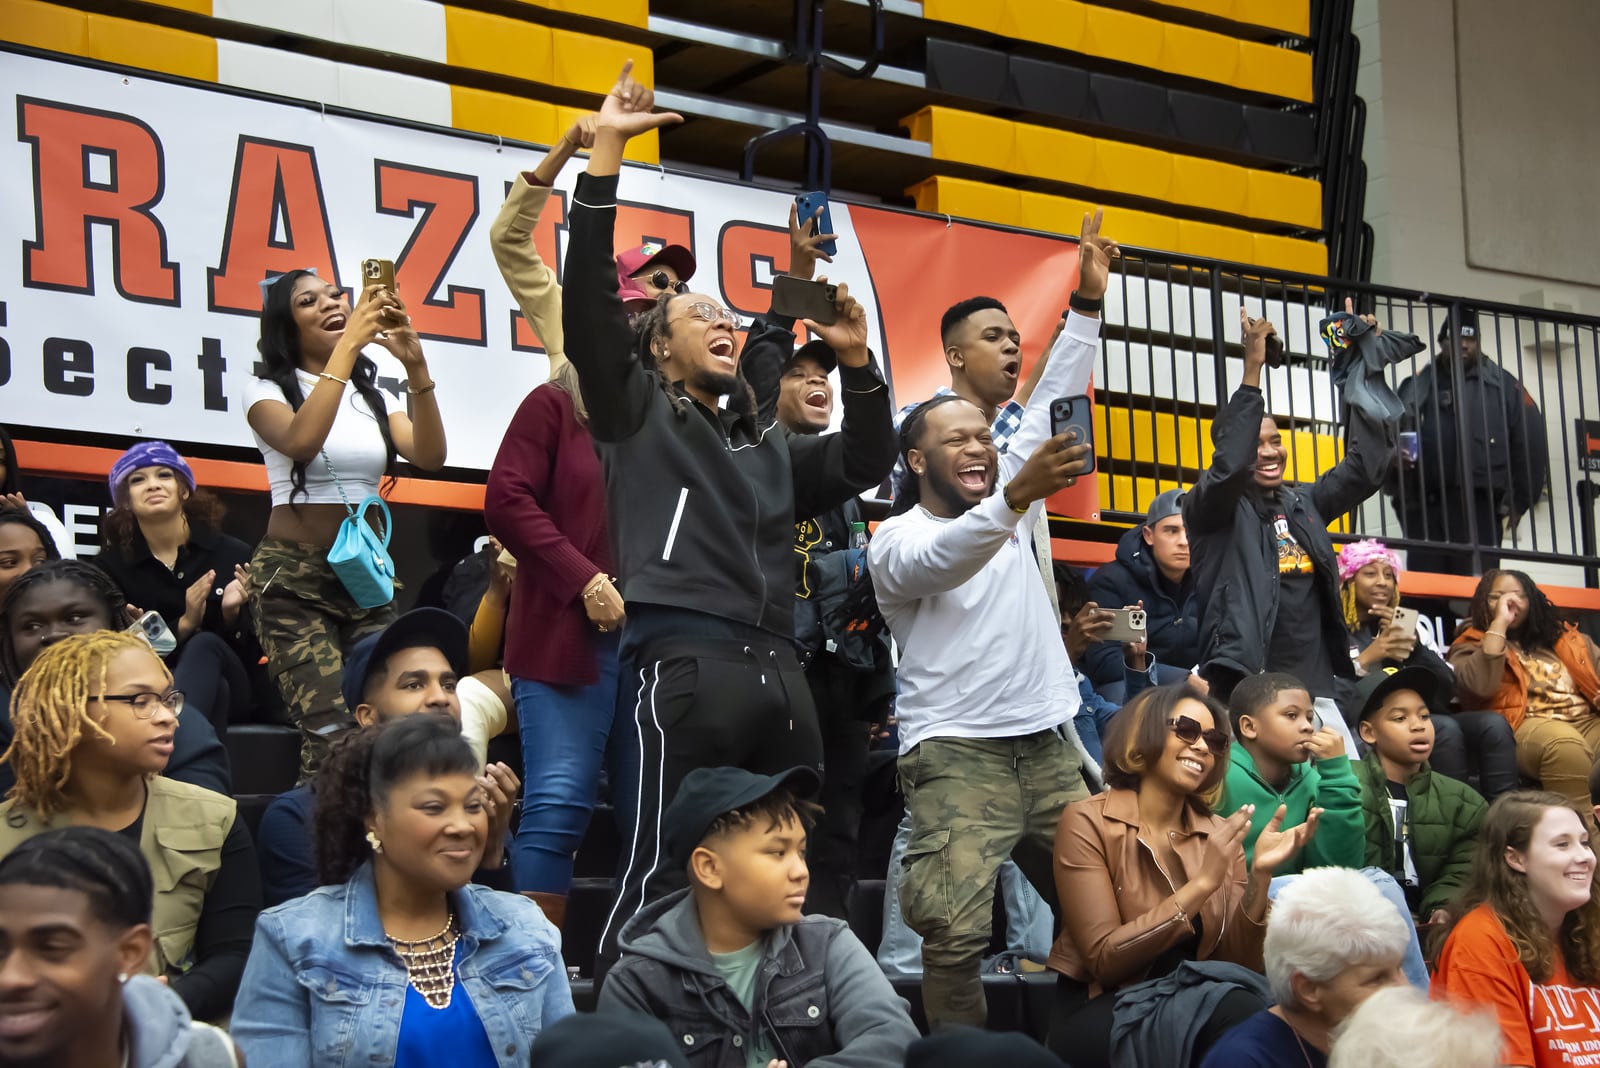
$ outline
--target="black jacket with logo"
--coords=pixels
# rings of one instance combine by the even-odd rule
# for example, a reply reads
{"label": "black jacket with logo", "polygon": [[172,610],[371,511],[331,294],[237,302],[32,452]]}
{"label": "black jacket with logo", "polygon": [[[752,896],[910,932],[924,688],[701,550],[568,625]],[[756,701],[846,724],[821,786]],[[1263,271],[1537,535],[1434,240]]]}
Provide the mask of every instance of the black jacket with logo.
{"label": "black jacket with logo", "polygon": [[[792,439],[773,420],[702,406],[648,369],[619,297],[613,249],[618,177],[580,175],[569,212],[570,236],[562,303],[568,357],[577,370],[607,485],[607,504],[614,555],[626,601],[691,609],[790,637],[794,628],[794,516],[818,515],[880,482],[893,466],[897,451],[889,392],[875,364],[861,368],[839,367],[844,420],[840,432]],[[751,327],[740,363],[781,363],[793,352],[794,334],[780,325],[759,319]]]}

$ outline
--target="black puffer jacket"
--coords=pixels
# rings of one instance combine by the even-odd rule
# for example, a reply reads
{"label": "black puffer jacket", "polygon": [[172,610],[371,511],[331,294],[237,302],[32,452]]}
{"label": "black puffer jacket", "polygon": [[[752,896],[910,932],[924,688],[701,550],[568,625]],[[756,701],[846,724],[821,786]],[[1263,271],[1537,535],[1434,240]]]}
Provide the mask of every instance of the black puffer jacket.
{"label": "black puffer jacket", "polygon": [[[1240,386],[1213,419],[1213,462],[1184,498],[1184,513],[1201,610],[1200,662],[1203,674],[1239,677],[1263,672],[1277,613],[1279,584],[1278,557],[1272,519],[1263,516],[1263,500],[1253,481],[1261,423],[1266,413],[1263,395],[1256,387]],[[1279,505],[1296,540],[1314,562],[1322,618],[1321,635],[1305,635],[1307,641],[1322,641],[1335,676],[1353,676],[1346,628],[1340,611],[1336,554],[1327,531],[1328,523],[1355,508],[1379,489],[1395,454],[1398,429],[1375,422],[1358,409],[1351,409],[1345,458],[1309,486],[1281,485]]]}
{"label": "black puffer jacket", "polygon": [[[1161,579],[1157,564],[1143,536],[1144,525],[1128,530],[1119,540],[1115,560],[1098,568],[1088,582],[1090,598],[1102,608],[1117,608],[1143,602],[1146,615],[1147,647],[1161,668],[1187,671],[1198,663],[1200,626],[1199,607],[1193,570],[1186,574],[1176,597],[1167,594],[1168,585]],[[1084,658],[1084,671],[1096,687],[1123,682],[1125,674],[1120,642],[1091,642]]]}

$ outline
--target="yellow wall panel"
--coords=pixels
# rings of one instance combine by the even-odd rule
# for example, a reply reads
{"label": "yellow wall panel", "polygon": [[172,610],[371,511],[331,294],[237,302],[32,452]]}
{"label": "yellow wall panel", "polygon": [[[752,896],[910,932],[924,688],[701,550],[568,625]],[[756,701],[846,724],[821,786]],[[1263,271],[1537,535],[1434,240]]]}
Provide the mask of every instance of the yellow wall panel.
{"label": "yellow wall panel", "polygon": [[88,57],[106,62],[122,64],[184,77],[213,82],[217,79],[216,41],[210,37],[136,21],[95,14],[88,15]]}
{"label": "yellow wall panel", "polygon": [[446,59],[450,66],[501,74],[549,84],[552,80],[552,41],[550,28],[524,21],[446,5]]}
{"label": "yellow wall panel", "polygon": [[452,125],[457,128],[545,145],[552,145],[562,131],[557,128],[556,107],[547,103],[469,87],[451,86]]}
{"label": "yellow wall panel", "polygon": [[559,29],[551,29],[550,34],[552,54],[552,73],[551,84],[603,95],[610,91],[624,62],[631,58],[634,62],[633,77],[643,85],[654,85],[653,56],[648,46],[631,44]]}
{"label": "yellow wall panel", "polygon": [[82,12],[36,0],[0,0],[0,38],[25,46],[78,55],[87,55],[88,45],[87,16]]}

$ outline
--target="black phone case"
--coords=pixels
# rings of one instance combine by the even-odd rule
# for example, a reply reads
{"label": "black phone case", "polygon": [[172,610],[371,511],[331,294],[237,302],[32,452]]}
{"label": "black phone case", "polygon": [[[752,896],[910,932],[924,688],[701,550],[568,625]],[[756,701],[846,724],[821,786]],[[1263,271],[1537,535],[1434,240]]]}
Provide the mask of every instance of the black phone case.
{"label": "black phone case", "polygon": [[772,310],[777,314],[797,319],[809,319],[824,326],[837,320],[837,309],[836,305],[837,287],[832,284],[780,275],[774,279],[772,303]]}
{"label": "black phone case", "polygon": [[1058,398],[1051,402],[1050,410],[1051,420],[1051,435],[1056,436],[1070,429],[1077,429],[1080,435],[1079,442],[1090,444],[1089,467],[1083,474],[1094,473],[1096,460],[1094,450],[1092,415],[1092,403],[1086,395]]}

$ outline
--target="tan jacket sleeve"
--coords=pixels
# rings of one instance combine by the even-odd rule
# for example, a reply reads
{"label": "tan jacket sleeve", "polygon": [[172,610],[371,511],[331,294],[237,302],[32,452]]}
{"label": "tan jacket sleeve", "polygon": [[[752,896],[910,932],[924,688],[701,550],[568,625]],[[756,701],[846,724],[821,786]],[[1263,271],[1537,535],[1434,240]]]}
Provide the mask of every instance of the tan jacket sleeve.
{"label": "tan jacket sleeve", "polygon": [[1486,653],[1479,642],[1465,639],[1456,642],[1448,651],[1447,658],[1456,675],[1456,687],[1459,694],[1483,700],[1492,699],[1498,690],[1504,674],[1506,653],[1491,655]]}
{"label": "tan jacket sleeve", "polygon": [[1266,923],[1253,921],[1244,908],[1249,876],[1247,864],[1242,853],[1236,859],[1227,885],[1216,892],[1228,895],[1228,903],[1225,913],[1226,918],[1220,940],[1212,957],[1264,972],[1263,948]]}
{"label": "tan jacket sleeve", "polygon": [[532,236],[552,189],[530,183],[519,173],[491,227],[490,236],[494,258],[517,304],[546,347],[552,377],[565,359],[562,317],[561,290],[554,271],[543,261],[533,243]]}
{"label": "tan jacket sleeve", "polygon": [[1083,963],[1101,989],[1115,989],[1152,963],[1159,955],[1194,932],[1176,902],[1176,894],[1168,894],[1152,907],[1124,923],[1100,825],[1085,805],[1068,806],[1058,824],[1054,866],[1059,901],[1067,903],[1062,910],[1062,922]]}

